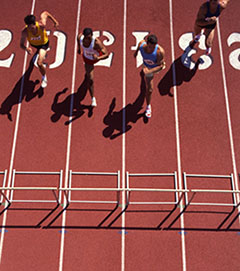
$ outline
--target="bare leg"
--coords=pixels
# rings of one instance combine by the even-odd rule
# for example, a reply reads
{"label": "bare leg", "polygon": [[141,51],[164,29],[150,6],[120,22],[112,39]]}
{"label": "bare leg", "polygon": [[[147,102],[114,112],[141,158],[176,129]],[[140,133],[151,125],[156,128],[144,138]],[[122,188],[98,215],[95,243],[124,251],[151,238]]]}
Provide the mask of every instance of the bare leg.
{"label": "bare leg", "polygon": [[89,81],[89,88],[90,94],[93,99],[94,95],[94,83],[93,78],[94,80],[94,75],[93,70],[94,72],[94,66],[89,64],[85,64],[85,67],[86,75]]}
{"label": "bare leg", "polygon": [[147,106],[146,111],[146,115],[149,119],[151,116],[151,100],[153,89],[153,76],[149,77],[148,78],[145,74],[146,91],[146,100]]}
{"label": "bare leg", "polygon": [[215,29],[205,29],[204,33],[206,36],[205,43],[206,49],[207,47],[206,54],[210,54],[211,53],[211,49],[213,44],[214,35],[215,33]]}
{"label": "bare leg", "polygon": [[47,52],[46,50],[42,49],[39,50],[39,55],[38,59],[37,64],[39,68],[39,70],[43,77],[46,73],[46,69],[43,63],[44,60],[46,56]]}
{"label": "bare leg", "polygon": [[85,67],[86,75],[88,79],[89,83],[89,87],[90,95],[92,99],[92,104],[90,104],[94,107],[97,106],[96,101],[96,99],[94,95],[94,71],[93,73],[94,69],[94,65],[92,65],[85,63]]}
{"label": "bare leg", "polygon": [[41,87],[44,88],[47,86],[46,68],[45,67],[43,63],[44,60],[46,56],[47,51],[43,49],[40,49],[39,51],[39,55],[38,59],[37,64],[39,68],[39,70],[42,75],[42,80]]}
{"label": "bare leg", "polygon": [[190,47],[193,48],[195,44],[199,41],[201,34],[202,28],[200,27],[196,24],[194,26],[194,30],[193,39],[190,43]]}

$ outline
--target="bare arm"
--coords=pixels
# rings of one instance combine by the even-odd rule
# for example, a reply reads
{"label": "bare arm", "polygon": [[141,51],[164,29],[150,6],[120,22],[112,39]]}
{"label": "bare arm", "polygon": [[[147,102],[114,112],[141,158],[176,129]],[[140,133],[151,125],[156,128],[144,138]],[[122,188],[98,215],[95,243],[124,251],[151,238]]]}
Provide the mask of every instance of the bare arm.
{"label": "bare arm", "polygon": [[166,67],[165,58],[165,52],[164,50],[160,45],[157,52],[157,66],[153,68],[149,69],[148,69],[147,73],[155,73],[160,71]]}
{"label": "bare arm", "polygon": [[136,50],[134,53],[134,57],[136,58],[139,50],[140,50],[140,47],[143,42],[145,42],[145,40],[141,40],[143,41],[140,41]]}
{"label": "bare arm", "polygon": [[205,17],[207,13],[207,6],[205,2],[200,8],[197,15],[196,22],[197,25],[203,27],[210,24],[214,24],[216,22],[217,18],[215,16],[210,18],[205,18]]}
{"label": "bare arm", "polygon": [[77,41],[78,51],[77,50],[78,54],[81,54],[81,48],[80,41],[82,34],[81,32],[77,37]]}
{"label": "bare arm", "polygon": [[58,27],[59,25],[58,21],[54,18],[54,16],[49,13],[50,12],[45,11],[41,13],[40,18],[39,24],[44,27],[46,27],[47,19],[50,18],[54,24],[55,27]]}
{"label": "bare arm", "polygon": [[27,35],[27,30],[26,28],[22,30],[21,38],[20,42],[20,46],[22,49],[27,51],[29,53],[27,54],[32,54],[32,50],[31,48],[26,46],[25,43],[26,45]]}
{"label": "bare arm", "polygon": [[98,38],[96,38],[95,43],[94,49],[102,52],[102,55],[100,56],[95,56],[94,58],[97,60],[102,60],[108,58],[109,55],[107,50],[106,48]]}

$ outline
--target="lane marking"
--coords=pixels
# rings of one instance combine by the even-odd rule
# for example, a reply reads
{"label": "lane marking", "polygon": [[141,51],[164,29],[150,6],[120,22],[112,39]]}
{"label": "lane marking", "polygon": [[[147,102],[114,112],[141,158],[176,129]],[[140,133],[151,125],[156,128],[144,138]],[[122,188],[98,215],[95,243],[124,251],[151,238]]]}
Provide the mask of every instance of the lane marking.
{"label": "lane marking", "polygon": [[[182,177],[181,162],[180,141],[179,126],[178,111],[177,96],[176,79],[176,75],[175,62],[174,64],[175,59],[174,44],[173,23],[173,15],[172,4],[172,0],[169,0],[170,23],[170,27],[171,45],[171,49],[173,73],[173,80],[174,98],[175,118],[176,139],[177,155],[178,173],[179,189],[183,189],[182,186]],[[183,271],[186,271],[186,252],[185,239],[185,235],[181,233],[182,254],[182,259]],[[184,228],[184,215],[181,215],[180,220],[181,229],[185,229]],[[184,211],[183,210],[182,204],[180,207],[180,212]],[[180,232],[184,233],[184,231],[183,230]],[[181,197],[181,192],[180,195]]]}
{"label": "lane marking", "polygon": [[[11,185],[12,174],[13,168],[13,164],[15,155],[17,138],[19,125],[21,108],[22,103],[22,99],[24,80],[24,75],[26,71],[26,69],[28,53],[25,51],[23,67],[22,75],[21,84],[20,88],[19,101],[17,109],[16,121],[14,131],[14,135],[13,139],[11,155],[9,168],[8,172],[9,172],[8,178],[8,182],[7,186],[10,187]],[[2,260],[3,245],[5,233],[6,231],[1,230],[0,247],[0,265]],[[7,210],[6,210],[3,215],[3,219],[2,226],[4,228],[6,224],[7,216]],[[35,4],[35,0],[32,1],[31,14],[35,13],[34,12]],[[6,193],[6,197],[9,198],[10,191],[8,190]]]}
{"label": "lane marking", "polygon": [[[68,184],[68,174],[69,170],[70,154],[71,141],[72,127],[72,118],[71,114],[73,109],[73,95],[71,95],[70,115],[69,120],[68,133],[67,150],[66,155],[65,176],[65,182],[64,187],[67,188]],[[78,3],[77,17],[76,28],[74,43],[75,42],[74,48],[73,67],[72,79],[71,94],[75,93],[74,92],[75,84],[76,71],[77,51],[77,36],[79,32],[80,15],[81,5],[81,0],[79,0]],[[62,234],[61,237],[60,251],[59,264],[59,271],[63,271],[63,266],[64,246],[65,234]],[[66,211],[64,211],[62,217],[62,227],[65,227],[66,223]],[[64,206],[65,208],[67,204],[66,199],[64,196]]]}
{"label": "lane marking", "polygon": [[[126,136],[125,134],[126,116],[125,108],[126,104],[126,32],[127,12],[127,0],[124,0],[123,24],[123,99],[122,101],[123,105],[122,105],[124,109],[122,115],[123,113],[122,130],[123,128],[122,141],[122,188],[125,188],[125,182],[126,158]],[[125,212],[123,212],[122,217],[122,225],[121,252],[121,271],[125,271],[125,229],[124,231],[125,225]],[[124,190],[123,192],[122,190],[122,211],[124,211],[126,203]]]}
{"label": "lane marking", "polygon": [[[230,107],[228,95],[228,90],[227,86],[225,68],[223,54],[220,29],[220,23],[218,19],[217,27],[218,37],[220,56],[221,64],[222,76],[224,89],[225,101],[226,109],[227,113],[227,117],[229,133],[230,144],[231,150],[232,162],[234,178],[235,188],[237,190],[239,190],[238,180],[238,176],[236,163],[235,152],[233,136],[231,120]],[[237,203],[239,203],[239,193],[236,194],[237,199]],[[238,210],[240,213],[240,207],[239,205]],[[239,218],[239,224],[240,222],[240,216]]]}

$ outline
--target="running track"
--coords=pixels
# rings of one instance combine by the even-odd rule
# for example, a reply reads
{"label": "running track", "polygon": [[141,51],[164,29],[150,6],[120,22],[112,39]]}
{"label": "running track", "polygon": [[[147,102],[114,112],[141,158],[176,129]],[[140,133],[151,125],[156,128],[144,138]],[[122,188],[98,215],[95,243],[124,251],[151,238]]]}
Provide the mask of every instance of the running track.
{"label": "running track", "polygon": [[[1,45],[0,60],[7,60],[14,54],[10,68],[0,66],[1,90],[0,94],[1,114],[0,119],[1,131],[0,138],[1,142],[0,171],[7,170],[6,186],[10,186],[14,168],[18,171],[63,172],[63,187],[68,187],[70,169],[75,172],[116,172],[120,170],[121,188],[126,188],[125,172],[136,173],[177,173],[177,188],[184,189],[182,173],[193,174],[233,175],[234,188],[238,190],[238,175],[240,164],[239,150],[240,146],[239,125],[239,56],[238,11],[240,7],[238,1],[232,1],[220,19],[215,36],[212,60],[208,59],[197,70],[189,70],[182,65],[181,58],[183,54],[182,44],[187,42],[198,9],[202,1],[187,1],[149,0],[146,7],[146,1],[101,1],[72,0],[66,9],[66,1],[16,0],[9,9],[9,1],[1,0],[2,13],[15,20],[6,20],[6,16],[0,17],[1,35],[5,29],[12,39],[6,47]],[[1,214],[0,264],[2,270],[148,270],[238,270],[239,227],[238,208],[213,206],[190,206],[185,208],[183,200],[179,206],[154,204],[130,205],[125,210],[126,194],[121,192],[120,205],[108,204],[71,203],[68,207],[62,195],[59,207],[54,203],[14,203]],[[60,39],[64,46],[58,56],[63,62],[48,70],[49,85],[43,92],[39,87],[39,71],[30,64],[31,59],[19,47],[20,33],[24,16],[32,12],[38,16],[44,10],[51,12],[60,22],[58,33],[54,37],[54,29],[49,21],[51,49],[46,60],[50,65],[56,62],[56,53]],[[136,39],[151,31],[156,34],[166,53],[167,68],[154,78],[155,86],[153,97],[153,117],[147,124],[142,116],[145,106],[143,98],[144,86],[131,49],[136,45]],[[95,85],[98,107],[91,112],[89,107],[90,99],[87,93],[81,56],[76,55],[76,36],[86,25],[101,33],[100,38],[108,42],[108,50],[113,53],[111,67],[101,66],[95,68]],[[46,187],[59,185],[57,176],[27,175],[17,175],[14,186]],[[130,187],[161,188],[174,188],[171,177],[130,177]],[[73,176],[73,187],[116,187],[116,180],[112,177]],[[231,189],[229,180],[217,178],[188,179],[188,189]],[[173,201],[173,193],[147,192],[132,192],[129,200],[143,202]],[[115,192],[72,192],[72,199],[99,200],[115,200]],[[202,193],[193,199],[197,202],[232,202],[232,195],[222,193]],[[14,199],[52,199],[53,195],[48,191],[35,191],[14,191]],[[205,52],[199,48],[193,59]],[[0,180],[3,187],[3,174]],[[211,67],[205,67],[212,61]],[[9,197],[9,190],[4,193]]]}

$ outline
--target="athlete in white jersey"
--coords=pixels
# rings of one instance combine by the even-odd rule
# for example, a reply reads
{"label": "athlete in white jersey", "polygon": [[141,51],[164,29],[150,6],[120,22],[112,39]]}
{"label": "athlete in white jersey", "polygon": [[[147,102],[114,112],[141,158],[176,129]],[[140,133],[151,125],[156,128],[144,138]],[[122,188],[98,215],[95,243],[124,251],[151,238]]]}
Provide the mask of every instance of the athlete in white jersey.
{"label": "athlete in white jersey", "polygon": [[92,104],[91,104],[94,108],[97,105],[95,96],[94,95],[94,85],[93,76],[94,64],[98,62],[100,60],[106,59],[108,57],[108,53],[106,48],[105,47],[99,39],[93,37],[93,33],[91,28],[85,28],[82,33],[79,34],[77,39],[78,43],[78,54],[82,54],[85,65],[85,69],[87,78],[89,82],[89,87],[90,93],[92,100]]}

